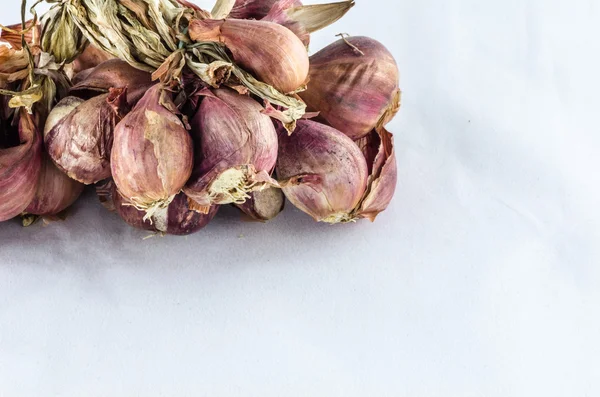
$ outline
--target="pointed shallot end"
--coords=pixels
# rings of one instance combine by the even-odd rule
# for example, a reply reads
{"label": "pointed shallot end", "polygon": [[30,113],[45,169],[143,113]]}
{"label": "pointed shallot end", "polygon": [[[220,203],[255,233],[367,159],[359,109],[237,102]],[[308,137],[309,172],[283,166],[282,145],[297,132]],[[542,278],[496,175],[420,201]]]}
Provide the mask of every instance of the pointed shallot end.
{"label": "pointed shallot end", "polygon": [[397,187],[397,164],[393,140],[393,135],[382,127],[377,129],[361,140],[359,144],[362,148],[368,163],[370,171],[367,190],[363,199],[356,211],[357,217],[369,219],[374,222],[377,215],[386,210],[393,198]]}
{"label": "pointed shallot end", "polygon": [[207,209],[206,213],[199,213],[191,208],[189,199],[185,194],[181,193],[175,196],[168,206],[163,207],[157,210],[149,217],[147,213],[136,208],[136,205],[130,202],[121,195],[115,187],[111,195],[116,211],[125,222],[131,226],[136,228],[153,232],[180,236],[193,234],[206,227],[215,216],[219,208],[218,206],[213,206]]}
{"label": "pointed shallot end", "polygon": [[279,156],[277,166],[277,175],[282,180],[281,184],[285,195],[296,207],[313,217],[317,221],[335,224],[352,222],[356,220],[355,210],[361,202],[367,188],[368,170],[367,163],[360,148],[344,134],[328,126],[310,120],[300,120],[295,133],[289,137],[282,128],[279,135],[280,141]]}
{"label": "pointed shallot end", "polygon": [[[42,156],[42,140],[31,115],[27,113],[25,109],[19,109],[18,114],[18,131],[13,130],[10,126],[0,125],[7,129],[0,132],[0,222],[13,218],[22,213],[35,196],[36,190],[41,168]],[[7,139],[2,139],[2,134],[7,134]]]}
{"label": "pointed shallot end", "polygon": [[277,134],[270,118],[263,114],[260,104],[249,97],[228,89],[206,90],[200,93],[204,98],[196,115],[191,122],[192,127],[191,131],[196,147],[196,163],[194,172],[184,191],[201,207],[217,204],[242,204],[250,197],[250,193],[264,189],[270,186],[278,186],[276,182],[270,175],[275,165],[277,154]]}
{"label": "pointed shallot end", "polygon": [[185,50],[179,50],[172,53],[156,71],[152,75],[152,80],[155,81],[160,80],[163,84],[168,85],[175,81],[180,81],[180,78],[182,71],[186,64],[185,55]]}
{"label": "pointed shallot end", "polygon": [[263,21],[230,19],[222,20],[203,20],[195,19],[190,22],[189,33],[192,40],[201,42],[210,41],[223,43],[233,55],[233,61],[240,67],[254,75],[258,79],[285,94],[294,92],[307,83],[309,64],[308,53],[302,41],[288,29],[275,23]]}
{"label": "pointed shallot end", "polygon": [[211,12],[212,18],[215,19],[223,19],[228,17],[232,10],[237,0],[217,0],[217,1]]}
{"label": "pointed shallot end", "polygon": [[310,34],[326,27],[334,23],[343,17],[354,5],[354,1],[344,1],[335,3],[300,6],[296,5],[294,0],[279,0],[272,8],[268,14],[261,20],[277,23],[287,28],[296,34],[307,47],[310,43]]}
{"label": "pointed shallot end", "polygon": [[177,114],[172,111],[176,108],[169,93],[160,84],[151,88],[135,107],[115,128],[111,159],[111,167],[113,178],[120,193],[139,210],[145,211],[149,219],[157,212],[167,208],[189,179],[193,166],[193,146],[192,141],[184,125]]}
{"label": "pointed shallot end", "polygon": [[307,90],[298,94],[308,105],[308,111],[319,111],[321,119],[333,127],[343,132],[355,141],[370,133],[375,128],[383,126],[393,118],[400,106],[399,74],[397,65],[391,53],[380,43],[367,37],[344,37],[315,54],[311,58],[310,83]]}

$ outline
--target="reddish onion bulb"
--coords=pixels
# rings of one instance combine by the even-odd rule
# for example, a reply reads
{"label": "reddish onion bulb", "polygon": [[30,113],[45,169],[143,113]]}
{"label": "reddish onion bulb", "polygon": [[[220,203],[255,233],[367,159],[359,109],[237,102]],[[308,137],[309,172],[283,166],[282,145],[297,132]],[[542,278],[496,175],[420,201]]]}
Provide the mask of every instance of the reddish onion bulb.
{"label": "reddish onion bulb", "polygon": [[381,44],[375,40],[365,37],[353,37],[339,40],[310,57],[310,82],[306,91],[299,94],[306,103],[310,111],[318,111],[322,119],[333,127],[342,131],[354,140],[364,137],[374,129],[385,125],[395,116],[400,106],[399,73],[397,65],[391,53]]}
{"label": "reddish onion bulb", "polygon": [[[32,116],[23,108],[18,111],[18,133],[13,131],[5,119],[4,131],[0,131],[0,135],[4,134],[8,139],[0,139],[0,221],[4,221],[15,217],[22,213],[33,199],[35,195],[41,167],[42,155],[42,141],[38,130],[34,123]],[[16,144],[12,145],[11,135],[19,135]]]}
{"label": "reddish onion bulb", "polygon": [[206,96],[202,101],[198,111],[191,123],[192,127],[191,132],[195,143],[196,153],[196,162],[193,174],[185,189],[186,194],[198,203],[199,211],[214,204],[242,204],[248,199],[249,193],[277,184],[270,177],[276,162],[277,154],[277,133],[270,118],[262,113],[261,105],[249,97],[228,89],[218,89],[213,91],[205,90],[200,94]]}
{"label": "reddish onion bulb", "polygon": [[282,127],[279,134],[280,141],[277,168],[277,177],[286,182],[281,182],[285,195],[295,206],[311,216],[316,220],[333,224],[353,221],[357,218],[354,212],[364,196],[367,187],[368,169],[366,160],[359,147],[347,136],[331,127],[310,120],[300,120],[296,130],[290,137]]}
{"label": "reddish onion bulb", "polygon": [[101,94],[108,93],[111,88],[127,88],[127,100],[130,106],[134,106],[154,84],[150,73],[134,68],[124,61],[117,59],[111,59],[100,64],[92,69],[88,69],[75,76],[74,81],[74,85],[71,89],[70,94],[84,99],[88,99]]}
{"label": "reddish onion bulb", "polygon": [[43,216],[56,215],[62,212],[72,205],[80,196],[84,189],[84,185],[70,178],[56,167],[50,158],[45,153],[43,156],[42,166],[35,195],[25,211],[28,214]]}
{"label": "reddish onion bulb", "polygon": [[177,110],[168,92],[159,84],[149,90],[136,106],[116,127],[114,133],[114,142],[111,157],[111,167],[114,180],[121,194],[134,204],[137,209],[145,211],[149,217],[157,210],[166,208],[183,187],[190,177],[193,166],[193,143],[185,127],[176,114]]}
{"label": "reddish onion bulb", "polygon": [[272,22],[249,20],[228,19],[224,20],[205,20],[195,19],[190,22],[190,37],[195,41],[211,41],[220,42],[227,46],[233,56],[233,60],[241,67],[253,74],[260,80],[272,86],[283,93],[290,93],[296,91],[307,83],[309,67],[309,60],[307,51],[301,40],[292,32],[284,27]]}
{"label": "reddish onion bulb", "polygon": [[114,58],[113,56],[89,43],[85,50],[73,61],[72,65],[74,75],[83,71],[91,69],[99,65],[104,62]]}
{"label": "reddish onion bulb", "polygon": [[206,227],[215,216],[219,208],[218,206],[212,206],[207,214],[202,214],[190,209],[188,197],[183,193],[178,194],[167,207],[156,211],[149,219],[144,212],[138,210],[119,194],[116,188],[113,188],[112,194],[115,210],[126,223],[133,227],[153,232],[164,233],[174,235],[190,235]]}
{"label": "reddish onion bulb", "polygon": [[105,179],[111,177],[110,159],[113,142],[113,132],[116,126],[129,111],[126,99],[126,89],[111,89],[110,93],[101,95],[85,101],[74,97],[67,97],[58,104],[51,113],[44,132],[47,152],[60,169],[74,179],[85,184],[92,184]]}

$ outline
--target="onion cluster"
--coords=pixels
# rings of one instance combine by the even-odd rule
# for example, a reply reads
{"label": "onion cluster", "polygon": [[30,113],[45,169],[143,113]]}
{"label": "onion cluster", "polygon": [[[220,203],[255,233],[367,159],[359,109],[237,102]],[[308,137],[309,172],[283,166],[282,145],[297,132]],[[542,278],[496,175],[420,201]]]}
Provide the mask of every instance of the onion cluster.
{"label": "onion cluster", "polygon": [[[354,4],[353,0],[319,5],[304,5],[298,0],[218,0],[212,14],[184,0],[155,0],[151,4],[143,0],[79,0],[81,9],[58,4],[33,27],[23,32],[15,27],[0,43],[0,222],[19,216],[57,219],[80,197],[86,185],[95,185],[101,202],[131,226],[159,234],[187,235],[207,227],[222,205],[235,205],[250,219],[264,223],[282,213],[286,200],[318,221],[332,224],[354,222],[363,218],[373,220],[388,207],[396,191],[397,171],[393,137],[386,127],[400,108],[399,72],[394,58],[381,43],[366,37],[344,37],[310,57],[307,50],[310,34],[340,19]],[[41,94],[36,90],[37,73],[45,75]],[[110,13],[118,9],[126,24],[110,18]],[[69,90],[52,89],[65,79],[69,80]],[[98,20],[108,21],[106,26],[93,25]],[[95,14],[77,13],[86,9],[95,10]],[[18,47],[24,34],[25,48]],[[41,111],[43,102],[51,112]]]}

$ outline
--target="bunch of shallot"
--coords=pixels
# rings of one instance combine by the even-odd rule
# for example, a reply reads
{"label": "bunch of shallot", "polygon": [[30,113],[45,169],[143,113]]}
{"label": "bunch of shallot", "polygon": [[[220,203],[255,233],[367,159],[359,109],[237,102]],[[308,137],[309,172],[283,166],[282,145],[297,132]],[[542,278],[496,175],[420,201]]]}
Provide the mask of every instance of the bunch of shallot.
{"label": "bunch of shallot", "polygon": [[399,70],[393,57],[382,44],[370,38],[341,35],[341,39],[309,57],[310,35],[342,18],[354,5],[354,0],[307,6],[299,0],[218,0],[211,11],[204,10],[187,0],[66,0],[53,3],[51,10],[39,19],[33,9],[33,19],[3,29],[0,41],[0,222],[21,216],[26,226],[42,216],[46,221],[63,219],[87,185],[94,185],[101,202],[131,226],[160,234],[187,235],[206,227],[223,205],[234,205],[252,220],[269,222],[283,211],[286,200],[318,221],[332,224],[353,222],[365,218],[372,221],[388,207],[394,195],[398,175],[392,134],[385,128],[400,109]]}

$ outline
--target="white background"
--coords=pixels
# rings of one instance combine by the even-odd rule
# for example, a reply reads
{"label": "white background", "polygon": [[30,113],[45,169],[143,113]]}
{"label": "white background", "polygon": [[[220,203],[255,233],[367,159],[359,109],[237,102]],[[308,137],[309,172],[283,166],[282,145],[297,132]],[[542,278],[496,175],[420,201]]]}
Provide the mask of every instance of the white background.
{"label": "white background", "polygon": [[[158,238],[142,241],[146,234],[129,228],[101,207],[90,192],[76,207],[68,222],[22,229],[16,221],[0,224],[0,396],[412,396],[600,396],[600,172],[598,121],[600,77],[600,6],[597,1],[513,0],[390,1],[361,0],[344,20],[314,36],[312,50],[319,50],[341,32],[375,37],[395,54],[402,72],[403,109],[390,128],[395,132],[400,171],[399,190],[391,208],[375,222],[335,227],[320,225],[290,207],[282,217],[267,225],[243,223],[235,210],[224,210],[207,230],[189,238]],[[17,22],[19,3],[3,3],[2,23]]]}

